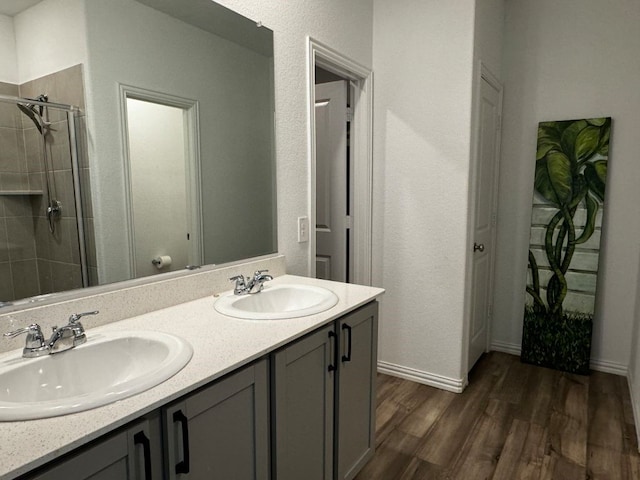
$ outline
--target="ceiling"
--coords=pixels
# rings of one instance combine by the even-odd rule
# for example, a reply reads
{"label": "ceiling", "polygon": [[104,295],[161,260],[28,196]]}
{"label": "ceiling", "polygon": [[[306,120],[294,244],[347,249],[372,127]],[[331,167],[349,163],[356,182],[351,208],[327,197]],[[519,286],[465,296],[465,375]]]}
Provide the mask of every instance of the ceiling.
{"label": "ceiling", "polygon": [[2,0],[0,3],[0,14],[9,16],[13,16],[40,2],[42,0]]}

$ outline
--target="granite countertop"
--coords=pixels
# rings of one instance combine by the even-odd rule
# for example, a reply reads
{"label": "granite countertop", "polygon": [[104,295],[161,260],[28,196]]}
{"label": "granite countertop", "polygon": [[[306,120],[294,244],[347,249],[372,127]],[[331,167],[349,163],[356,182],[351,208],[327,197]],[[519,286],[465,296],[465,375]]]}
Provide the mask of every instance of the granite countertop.
{"label": "granite countertop", "polygon": [[[322,313],[293,319],[275,320],[245,320],[226,317],[212,308],[216,299],[214,295],[88,330],[87,337],[98,336],[103,332],[151,330],[169,333],[184,338],[192,345],[194,352],[192,359],[180,372],[154,388],[108,405],[78,413],[46,419],[0,423],[0,480],[14,478],[103,435],[216,379],[273,351],[299,337],[369,302],[382,294],[384,290],[379,288],[333,282],[289,275],[283,275],[268,283],[276,284],[291,283],[322,286],[333,291],[340,298],[336,305]],[[3,361],[5,354],[0,356],[0,368]],[[63,354],[74,355],[72,350]]]}

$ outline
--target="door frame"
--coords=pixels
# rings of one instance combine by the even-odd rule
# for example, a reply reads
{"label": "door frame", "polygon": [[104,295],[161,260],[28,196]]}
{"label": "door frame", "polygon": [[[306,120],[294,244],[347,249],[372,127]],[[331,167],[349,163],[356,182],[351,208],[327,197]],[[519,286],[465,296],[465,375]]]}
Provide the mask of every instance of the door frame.
{"label": "door frame", "polygon": [[[496,145],[494,169],[494,183],[495,193],[492,204],[494,218],[490,249],[493,253],[490,266],[490,283],[489,290],[492,297],[494,292],[495,259],[496,235],[497,226],[496,219],[498,203],[499,174],[501,158],[502,119],[503,97],[503,84],[480,59],[477,64],[477,70],[474,83],[474,98],[471,143],[470,184],[468,199],[469,224],[467,239],[466,271],[465,288],[465,318],[463,344],[462,367],[464,376],[468,373],[469,353],[471,337],[471,328],[473,309],[473,248],[476,224],[475,205],[476,195],[479,189],[478,168],[479,159],[478,140],[480,117],[481,87],[483,79],[498,92],[499,117],[496,135]],[[487,324],[487,334],[485,351],[489,351],[491,342],[493,310],[493,298],[490,298],[489,308],[489,318]]]}
{"label": "door frame", "polygon": [[367,68],[308,36],[308,84],[307,97],[309,126],[308,131],[309,159],[308,191],[309,195],[309,232],[308,275],[314,278],[316,273],[316,213],[316,169],[315,104],[315,67],[318,66],[349,80],[354,92],[351,107],[353,114],[353,120],[350,143],[353,154],[353,228],[352,232],[353,244],[353,267],[352,282],[370,286],[372,282],[372,183],[373,179],[372,138],[373,72]]}
{"label": "door frame", "polygon": [[185,154],[186,164],[185,174],[187,183],[188,219],[188,224],[192,232],[193,241],[188,256],[195,259],[194,264],[201,265],[204,257],[203,244],[200,175],[199,101],[119,83],[120,113],[120,120],[125,179],[125,198],[130,270],[132,278],[136,278],[135,237],[132,203],[131,159],[130,161],[127,107],[127,98],[135,99],[183,109],[185,130],[184,134],[186,150]]}

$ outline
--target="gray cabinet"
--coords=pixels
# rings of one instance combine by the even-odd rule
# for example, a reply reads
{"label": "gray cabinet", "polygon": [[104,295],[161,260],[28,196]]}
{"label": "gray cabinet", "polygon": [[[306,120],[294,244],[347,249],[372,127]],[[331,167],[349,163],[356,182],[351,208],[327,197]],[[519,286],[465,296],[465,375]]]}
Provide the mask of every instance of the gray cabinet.
{"label": "gray cabinet", "polygon": [[274,446],[275,480],[331,480],[333,476],[333,454],[335,355],[336,340],[335,329],[333,325],[321,329],[273,354],[273,382],[274,416],[272,426],[275,442]]}
{"label": "gray cabinet", "polygon": [[339,320],[338,325],[342,348],[337,376],[335,429],[336,433],[336,480],[352,480],[373,455],[375,450],[375,426],[377,355],[377,303],[372,303]]}
{"label": "gray cabinet", "polygon": [[32,480],[112,480],[116,479],[149,480],[162,478],[162,448],[160,438],[160,419],[157,413],[138,421],[125,429],[100,439],[86,447],[79,449],[67,458],[58,461],[52,466],[48,466],[36,473],[29,474],[21,478]]}
{"label": "gray cabinet", "polygon": [[227,377],[163,409],[163,418],[166,432],[165,443],[165,454],[167,478],[182,480],[190,479],[229,480],[268,480],[270,470],[268,391],[268,364],[265,359]]}
{"label": "gray cabinet", "polygon": [[274,480],[351,480],[374,453],[375,383],[377,356],[377,303],[373,302],[273,354],[273,399],[274,403],[272,425],[274,440]]}

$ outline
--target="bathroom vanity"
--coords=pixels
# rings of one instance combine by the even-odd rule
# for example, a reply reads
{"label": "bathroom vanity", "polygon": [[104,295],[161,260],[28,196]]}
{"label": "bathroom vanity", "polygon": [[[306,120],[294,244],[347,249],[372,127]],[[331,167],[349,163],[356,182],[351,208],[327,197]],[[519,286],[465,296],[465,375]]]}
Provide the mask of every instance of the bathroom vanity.
{"label": "bathroom vanity", "polygon": [[[375,383],[377,332],[377,299],[383,289],[285,275],[270,281],[270,285],[294,284],[326,287],[338,296],[337,304],[324,312],[297,318],[273,320],[245,320],[220,314],[213,308],[218,295],[214,295],[88,330],[89,341],[109,332],[152,330],[180,336],[193,346],[193,358],[180,372],[155,387],[131,397],[94,409],[53,418],[0,423],[0,479],[19,478],[50,479],[87,478],[174,479],[199,478],[297,480],[301,478],[351,479],[374,452]],[[59,355],[74,355],[72,350]]]}

